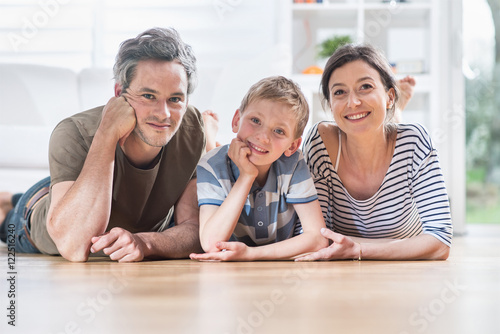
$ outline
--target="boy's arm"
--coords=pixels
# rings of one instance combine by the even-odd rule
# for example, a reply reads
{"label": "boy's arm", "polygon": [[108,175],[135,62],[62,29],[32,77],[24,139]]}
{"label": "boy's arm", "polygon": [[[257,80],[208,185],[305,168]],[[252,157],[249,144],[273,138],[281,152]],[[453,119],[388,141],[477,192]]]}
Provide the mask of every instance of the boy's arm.
{"label": "boy's arm", "polygon": [[228,150],[228,156],[236,165],[240,171],[240,175],[231,189],[228,195],[220,206],[204,204],[200,208],[200,242],[205,252],[215,252],[220,251],[215,245],[217,242],[229,240],[235,228],[251,188],[258,174],[257,167],[250,162],[248,157],[251,153],[249,149],[244,142],[235,137],[232,141]]}
{"label": "boy's arm", "polygon": [[[324,221],[318,200],[311,201],[313,202],[293,205],[301,221],[303,229],[302,234],[286,240],[264,246],[252,247],[248,247],[242,243],[238,242],[217,242],[215,251],[207,254],[192,254],[191,258],[196,260],[235,261],[275,260],[290,260],[308,253],[313,252],[328,246],[328,241],[320,233],[321,228],[326,226]],[[223,249],[227,250],[224,252],[219,252]]]}
{"label": "boy's arm", "polygon": [[240,175],[226,198],[220,206],[204,204],[200,208],[200,240],[202,247],[205,252],[214,252],[221,251],[214,245],[220,241],[225,241],[229,240],[235,228],[252,185],[254,179]]}

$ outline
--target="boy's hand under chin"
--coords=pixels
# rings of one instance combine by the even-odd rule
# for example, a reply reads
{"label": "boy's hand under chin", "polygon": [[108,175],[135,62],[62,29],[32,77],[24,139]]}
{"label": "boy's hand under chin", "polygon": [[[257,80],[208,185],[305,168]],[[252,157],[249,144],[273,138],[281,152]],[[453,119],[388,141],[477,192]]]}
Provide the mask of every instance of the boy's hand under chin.
{"label": "boy's hand under chin", "polygon": [[228,152],[229,157],[236,165],[240,171],[240,176],[244,176],[244,175],[252,177],[254,180],[258,175],[258,170],[256,166],[248,159],[251,154],[251,150],[243,141],[238,138],[234,138],[231,142]]}

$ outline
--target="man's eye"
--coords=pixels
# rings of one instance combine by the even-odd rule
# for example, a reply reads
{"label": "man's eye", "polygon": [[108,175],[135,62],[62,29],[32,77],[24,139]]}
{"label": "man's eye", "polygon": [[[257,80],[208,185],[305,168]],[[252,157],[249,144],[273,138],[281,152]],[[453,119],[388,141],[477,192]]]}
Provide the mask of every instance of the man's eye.
{"label": "man's eye", "polygon": [[155,98],[154,95],[150,94],[143,94],[143,97],[147,99],[150,99],[151,100]]}
{"label": "man's eye", "polygon": [[176,103],[181,102],[181,98],[177,97],[173,97],[169,99],[171,100],[169,101]]}

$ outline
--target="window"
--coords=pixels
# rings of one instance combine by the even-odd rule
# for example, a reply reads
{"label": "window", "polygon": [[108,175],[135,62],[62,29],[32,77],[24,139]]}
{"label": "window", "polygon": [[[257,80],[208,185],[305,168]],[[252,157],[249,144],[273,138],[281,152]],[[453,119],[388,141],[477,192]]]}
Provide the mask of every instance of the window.
{"label": "window", "polygon": [[492,13],[487,0],[463,0],[463,50],[464,54],[463,71],[466,83],[466,154],[467,176],[466,186],[467,192],[467,204],[466,217],[467,223],[500,223],[500,132],[498,110],[500,106],[500,101],[494,99],[498,95],[499,83],[499,77],[493,75],[494,71],[500,67],[500,63],[495,63],[495,32]]}

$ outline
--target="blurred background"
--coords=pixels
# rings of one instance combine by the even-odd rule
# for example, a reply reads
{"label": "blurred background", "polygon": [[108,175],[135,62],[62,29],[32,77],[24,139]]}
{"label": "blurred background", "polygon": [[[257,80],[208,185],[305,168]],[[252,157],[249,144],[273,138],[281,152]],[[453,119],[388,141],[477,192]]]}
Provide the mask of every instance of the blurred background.
{"label": "blurred background", "polygon": [[500,54],[496,47],[495,21],[500,26],[500,0],[423,0],[401,1],[369,0],[325,0],[321,1],[263,0],[120,0],[0,0],[0,188],[12,191],[22,191],[48,173],[47,146],[52,128],[64,117],[107,102],[113,94],[112,67],[119,43],[151,27],[174,27],[193,48],[198,60],[199,84],[189,101],[200,110],[212,109],[220,115],[219,142],[228,143],[232,137],[229,121],[249,86],[264,76],[280,74],[290,77],[300,84],[311,105],[310,124],[332,117],[322,109],[318,91],[320,74],[328,56],[339,44],[347,42],[370,43],[384,51],[398,78],[413,74],[417,81],[414,97],[403,114],[404,122],[420,122],[428,129],[439,152],[451,201],[455,232],[466,233],[466,224],[485,223],[500,223],[500,127],[498,75]]}

